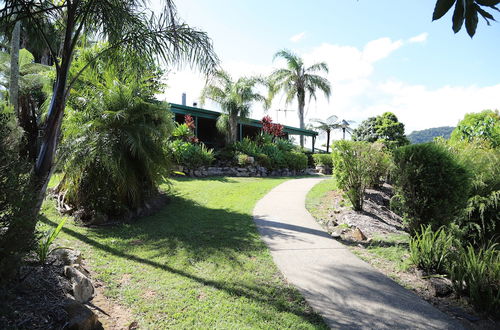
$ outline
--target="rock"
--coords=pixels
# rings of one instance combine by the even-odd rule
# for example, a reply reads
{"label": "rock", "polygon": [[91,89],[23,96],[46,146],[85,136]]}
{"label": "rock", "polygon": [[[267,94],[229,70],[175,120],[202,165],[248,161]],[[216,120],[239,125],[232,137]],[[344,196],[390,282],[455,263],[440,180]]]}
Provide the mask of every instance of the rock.
{"label": "rock", "polygon": [[331,234],[332,237],[335,238],[339,238],[341,237],[340,233],[336,232],[338,231],[333,231]]}
{"label": "rock", "polygon": [[434,290],[434,293],[436,297],[445,297],[450,295],[453,291],[452,285],[451,281],[445,278],[434,277],[430,277],[429,281]]}
{"label": "rock", "polygon": [[247,164],[252,164],[252,166],[255,162],[255,161],[254,157],[248,156],[246,160]]}
{"label": "rock", "polygon": [[59,264],[65,265],[80,264],[82,260],[81,253],[81,252],[76,250],[64,248],[61,249],[53,250],[52,255],[61,263]]}
{"label": "rock", "polygon": [[99,322],[97,315],[91,310],[87,307],[81,303],[75,300],[71,299],[67,299],[64,303],[63,307],[67,314],[69,319],[68,323],[65,328],[71,330],[99,330],[103,329],[101,322]]}
{"label": "rock", "polygon": [[353,232],[352,231],[352,236],[355,240],[359,241],[363,241],[367,239],[367,238],[362,232],[359,228],[355,228]]}
{"label": "rock", "polygon": [[74,267],[70,266],[64,266],[64,272],[65,276],[71,280],[72,282],[73,295],[78,302],[84,303],[89,301],[93,298],[94,292],[94,288],[90,279],[81,272]]}

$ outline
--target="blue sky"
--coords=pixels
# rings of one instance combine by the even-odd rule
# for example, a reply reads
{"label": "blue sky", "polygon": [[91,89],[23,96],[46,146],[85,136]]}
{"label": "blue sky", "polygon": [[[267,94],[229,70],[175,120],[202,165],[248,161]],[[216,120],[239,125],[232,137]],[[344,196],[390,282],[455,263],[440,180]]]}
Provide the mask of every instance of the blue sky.
{"label": "blue sky", "polygon": [[[475,112],[486,108],[500,108],[500,68],[498,61],[500,46],[500,24],[494,23],[488,27],[481,18],[476,35],[472,40],[463,30],[455,35],[451,29],[451,12],[437,22],[430,22],[435,0],[382,0],[274,1],[185,0],[177,2],[179,14],[189,25],[206,31],[212,39],[223,67],[236,77],[240,75],[267,74],[281,63],[272,61],[273,53],[284,48],[291,49],[311,63],[326,60],[331,70],[328,77],[332,83],[333,93],[329,101],[323,98],[309,104],[308,118],[324,118],[332,114],[359,122],[369,117],[393,110],[406,125],[408,131],[443,125],[454,125],[467,112]],[[187,92],[189,102],[196,101],[203,82],[197,74],[186,69],[168,76],[169,87],[164,97],[171,102],[179,102],[182,91]],[[286,119],[281,115],[279,120],[286,124],[297,125],[296,114],[289,114]],[[272,108],[295,108],[294,104],[286,106],[278,98]],[[255,105],[252,117],[259,118],[262,114],[261,106]],[[205,107],[216,108],[212,103]],[[494,13],[499,20],[500,13]],[[271,109],[270,115],[276,117]]]}

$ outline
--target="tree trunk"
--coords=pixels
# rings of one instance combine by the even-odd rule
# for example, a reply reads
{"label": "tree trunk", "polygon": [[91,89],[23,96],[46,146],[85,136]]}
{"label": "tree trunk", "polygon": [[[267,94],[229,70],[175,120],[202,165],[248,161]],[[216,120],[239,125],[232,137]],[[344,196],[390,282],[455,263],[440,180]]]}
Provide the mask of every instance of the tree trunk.
{"label": "tree trunk", "polygon": [[343,140],[345,140],[345,135],[346,129],[344,128],[342,128],[343,134]]}
{"label": "tree trunk", "polygon": [[330,132],[331,131],[327,130],[327,141],[326,148],[326,152],[329,153],[329,148],[330,136]]}
{"label": "tree trunk", "polygon": [[13,33],[12,31],[11,49],[10,53],[11,57],[10,70],[10,81],[9,88],[10,102],[14,108],[16,116],[19,116],[19,50],[20,44],[21,22],[17,21],[14,26]]}
{"label": "tree trunk", "polygon": [[230,134],[229,143],[233,143],[237,141],[238,139],[238,131],[237,116],[231,115],[229,117]]}
{"label": "tree trunk", "polygon": [[[299,123],[299,127],[302,129],[306,128],[305,127],[304,118],[305,98],[304,92],[299,92],[298,95],[298,109]],[[304,136],[302,135],[300,135],[300,145],[303,149],[304,145]]]}

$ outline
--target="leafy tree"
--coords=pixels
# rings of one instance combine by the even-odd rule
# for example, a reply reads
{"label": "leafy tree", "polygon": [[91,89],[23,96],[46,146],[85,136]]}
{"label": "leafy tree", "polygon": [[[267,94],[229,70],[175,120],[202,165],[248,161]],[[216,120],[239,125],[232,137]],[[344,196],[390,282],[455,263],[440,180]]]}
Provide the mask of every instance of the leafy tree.
{"label": "leafy tree", "polygon": [[337,121],[338,117],[334,115],[329,117],[325,120],[317,119],[311,119],[311,123],[312,129],[320,131],[326,133],[327,137],[326,148],[326,152],[328,153],[329,152],[330,140],[330,135],[332,130],[337,129],[338,122]]}
{"label": "leafy tree", "polygon": [[369,118],[361,123],[361,124],[353,133],[353,140],[358,141],[364,141],[371,142],[380,141],[392,148],[408,144],[409,142],[404,133],[404,124],[398,121],[397,117],[392,112],[387,112],[379,116]]}
{"label": "leafy tree", "polygon": [[414,131],[407,136],[411,144],[431,142],[437,137],[441,137],[445,139],[449,139],[453,130],[456,127],[444,126],[443,127],[439,127],[426,129],[417,131]]}
{"label": "leafy tree", "polygon": [[217,126],[222,132],[226,133],[228,143],[233,143],[237,141],[238,132],[237,125],[238,118],[245,118],[249,115],[252,102],[258,101],[265,102],[265,97],[255,91],[255,86],[263,81],[257,78],[250,78],[242,77],[235,81],[232,78],[227,72],[221,70],[217,72],[209,84],[204,87],[200,99],[203,105],[208,98],[220,105],[224,113],[218,118]]}
{"label": "leafy tree", "polygon": [[492,14],[486,11],[483,7],[488,7],[498,11],[500,10],[496,7],[500,2],[500,0],[437,0],[432,19],[435,20],[442,18],[455,4],[452,20],[453,23],[452,28],[455,33],[459,33],[465,21],[466,30],[470,37],[473,37],[476,31],[478,20],[478,14],[481,15],[488,25],[490,25],[490,20],[496,21],[495,20]]}
{"label": "leafy tree", "polygon": [[500,115],[498,110],[493,111],[491,110],[485,110],[478,113],[469,113],[465,115],[464,119],[460,121],[456,128],[452,132],[450,140],[453,142],[457,142],[462,140],[466,141],[481,140],[485,141],[495,148],[500,146]]}
{"label": "leafy tree", "polygon": [[[304,117],[304,113],[306,94],[309,94],[309,100],[316,99],[316,94],[318,90],[322,91],[327,98],[331,95],[331,89],[329,81],[325,78],[314,73],[319,72],[329,73],[328,67],[325,62],[317,63],[306,68],[303,61],[300,57],[288,50],[281,50],[274,55],[274,59],[279,58],[286,59],[287,67],[275,70],[270,76],[271,86],[274,86],[271,95],[272,96],[280,90],[284,90],[286,97],[286,103],[290,104],[296,97],[298,102],[298,112],[300,128],[305,128]],[[304,137],[300,135],[300,146],[304,147]]]}
{"label": "leafy tree", "polygon": [[[158,17],[147,8],[145,1],[139,0],[124,1],[120,0],[82,0],[62,1],[4,0],[4,6],[0,12],[0,25],[9,27],[20,20],[28,20],[42,38],[55,62],[55,81],[50,104],[43,124],[44,129],[32,176],[32,184],[37,192],[37,197],[33,199],[32,219],[24,229],[17,226],[8,227],[8,231],[28,230],[32,235],[35,229],[36,218],[46,193],[47,185],[52,172],[54,159],[59,141],[59,132],[63,120],[67,98],[73,85],[80,75],[103,54],[111,55],[118,52],[130,53],[134,52],[143,61],[153,62],[162,59],[168,64],[187,62],[195,65],[205,72],[210,73],[215,69],[218,60],[213,50],[211,42],[206,33],[191,28],[178,18],[174,3],[170,0],[166,0],[164,9]],[[107,40],[107,47],[94,57],[94,61],[90,61],[76,73],[70,74],[74,53],[78,43],[85,40]],[[64,38],[59,50],[54,49],[43,28],[45,22],[56,22]]]}

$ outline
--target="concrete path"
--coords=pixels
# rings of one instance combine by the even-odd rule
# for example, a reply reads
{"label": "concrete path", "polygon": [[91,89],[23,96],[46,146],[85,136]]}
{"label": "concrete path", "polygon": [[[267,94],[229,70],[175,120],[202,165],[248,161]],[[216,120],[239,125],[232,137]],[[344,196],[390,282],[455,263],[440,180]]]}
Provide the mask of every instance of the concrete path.
{"label": "concrete path", "polygon": [[330,327],[336,329],[462,329],[460,324],[373,268],[352,254],[346,247],[330,237],[305,209],[305,196],[311,188],[322,180],[321,178],[307,178],[288,181],[276,187],[258,202],[254,210],[254,218],[262,238],[269,247],[275,262],[288,281],[299,289],[308,302],[325,320]]}

